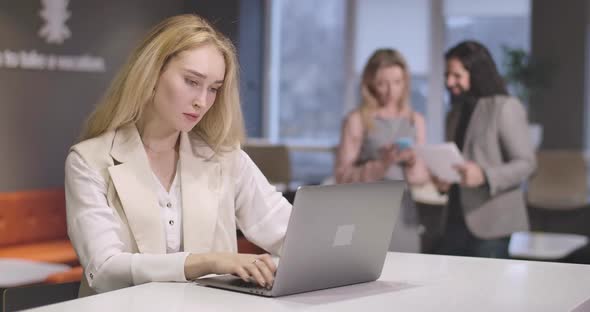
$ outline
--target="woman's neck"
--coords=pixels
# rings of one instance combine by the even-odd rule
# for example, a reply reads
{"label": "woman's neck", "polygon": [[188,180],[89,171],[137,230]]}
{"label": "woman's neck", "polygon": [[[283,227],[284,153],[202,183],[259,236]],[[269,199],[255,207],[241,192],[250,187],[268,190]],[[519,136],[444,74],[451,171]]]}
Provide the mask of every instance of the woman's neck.
{"label": "woman's neck", "polygon": [[400,104],[396,103],[390,103],[380,107],[377,112],[377,114],[381,117],[389,118],[398,117],[402,115],[403,115],[403,110]]}
{"label": "woman's neck", "polygon": [[141,120],[136,124],[143,143],[146,149],[156,153],[162,153],[176,149],[178,142],[180,131],[164,126],[163,123],[153,119],[146,118],[146,119]]}

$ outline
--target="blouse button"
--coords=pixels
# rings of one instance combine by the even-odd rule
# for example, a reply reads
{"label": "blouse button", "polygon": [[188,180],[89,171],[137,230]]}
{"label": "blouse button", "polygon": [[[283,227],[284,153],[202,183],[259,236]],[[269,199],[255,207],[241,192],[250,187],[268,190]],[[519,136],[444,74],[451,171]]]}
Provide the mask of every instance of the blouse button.
{"label": "blouse button", "polygon": [[166,207],[171,208],[171,206],[172,206],[170,202],[169,201],[166,205]]}
{"label": "blouse button", "polygon": [[174,221],[172,220],[170,220],[169,223],[171,226],[174,225]]}

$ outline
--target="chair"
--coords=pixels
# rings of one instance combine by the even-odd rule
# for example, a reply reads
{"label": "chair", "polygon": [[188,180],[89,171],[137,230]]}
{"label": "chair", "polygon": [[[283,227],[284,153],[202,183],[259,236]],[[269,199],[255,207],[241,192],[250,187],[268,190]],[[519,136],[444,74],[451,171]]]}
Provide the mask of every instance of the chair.
{"label": "chair", "polygon": [[292,177],[290,156],[288,147],[284,145],[275,145],[267,143],[261,143],[257,142],[244,145],[242,148],[249,156],[261,171],[268,181],[276,187],[290,203],[294,203],[295,190],[292,186]]}
{"label": "chair", "polygon": [[[287,147],[283,145],[273,145],[266,141],[250,139],[248,143],[241,147],[244,150],[260,170],[270,183],[275,185],[279,191],[283,192],[286,197],[289,190],[289,185],[291,181],[291,172],[289,151]],[[267,252],[263,249],[247,240],[239,230],[237,233],[238,253],[262,254]]]}
{"label": "chair", "polygon": [[566,210],[579,208],[585,206],[588,202],[588,185],[587,165],[582,151],[566,150],[550,150],[537,152],[537,169],[534,175],[530,180],[527,187],[527,202],[532,206],[543,209]]}
{"label": "chair", "polygon": [[531,232],[523,232],[513,233],[510,240],[509,251],[510,256],[516,258],[536,260],[564,261],[574,253],[588,246],[588,239],[590,232],[587,225],[590,218],[590,211],[588,207],[588,188],[586,159],[581,151],[567,150],[550,150],[548,151],[538,151],[537,156],[538,167],[534,176],[530,179],[527,189],[527,200]]}
{"label": "chair", "polygon": [[271,184],[275,184],[280,191],[288,190],[292,179],[290,157],[288,148],[284,145],[276,145],[260,143],[256,143],[254,144],[245,144],[242,148],[249,156],[261,171]]}
{"label": "chair", "polygon": [[64,188],[52,189],[31,190],[5,193],[0,193],[0,258],[17,258],[37,261],[77,265],[78,261],[77,256],[67,236],[65,197]]}
{"label": "chair", "polygon": [[20,266],[28,266],[27,270],[22,269],[22,275],[11,278],[9,282],[7,275],[0,274],[0,286],[23,286],[28,283],[32,283],[64,281],[80,281],[81,274],[76,275],[81,268],[70,269],[70,267],[79,265],[77,256],[67,236],[65,200],[64,188],[29,190],[0,193],[0,260],[6,268],[8,261],[20,262]]}
{"label": "chair", "polygon": [[3,293],[3,312],[9,312],[23,310],[61,302],[75,299],[78,297],[79,281],[70,283],[47,285],[38,285],[5,289]]}

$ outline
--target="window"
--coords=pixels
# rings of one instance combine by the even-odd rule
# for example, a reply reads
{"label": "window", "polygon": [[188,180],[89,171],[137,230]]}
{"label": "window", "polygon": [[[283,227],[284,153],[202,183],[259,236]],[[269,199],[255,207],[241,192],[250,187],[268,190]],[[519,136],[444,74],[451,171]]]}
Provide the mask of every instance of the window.
{"label": "window", "polygon": [[[470,0],[446,0],[446,6],[445,23],[446,47],[449,48],[464,40],[477,40],[488,48],[502,76],[506,73],[504,47],[512,49],[520,49],[530,53],[530,5],[529,0],[503,1],[501,5],[495,5],[490,9],[487,5],[477,6]],[[517,95],[513,87],[509,85],[510,94]]]}
{"label": "window", "polygon": [[271,142],[287,144],[290,146],[321,147],[301,150],[293,149],[291,156],[293,180],[308,183],[319,183],[326,177],[332,175],[333,167],[332,147],[338,143],[342,119],[345,112],[346,82],[346,37],[347,1],[337,0],[273,0],[268,2],[270,15],[269,62],[268,66],[269,78],[266,83],[267,92],[266,117],[266,136]]}
{"label": "window", "polygon": [[271,49],[275,50],[277,60],[274,64],[279,78],[269,81],[270,88],[274,88],[276,95],[269,103],[276,111],[274,120],[268,121],[277,123],[269,135],[278,141],[286,143],[335,145],[338,140],[341,120],[343,113],[346,89],[345,78],[346,1],[336,0],[315,1],[311,0],[279,0],[271,3],[279,7],[272,11],[274,22],[272,26],[280,29]]}

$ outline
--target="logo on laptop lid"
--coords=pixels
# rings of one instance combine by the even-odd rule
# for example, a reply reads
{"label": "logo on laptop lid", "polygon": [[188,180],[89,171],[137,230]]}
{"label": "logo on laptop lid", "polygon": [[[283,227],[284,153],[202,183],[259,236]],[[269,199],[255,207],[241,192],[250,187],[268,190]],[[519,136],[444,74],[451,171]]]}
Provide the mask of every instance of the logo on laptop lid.
{"label": "logo on laptop lid", "polygon": [[355,226],[354,224],[351,224],[347,225],[342,225],[338,226],[338,227],[335,234],[333,242],[332,247],[347,246],[351,245],[352,243],[353,235],[355,231]]}

